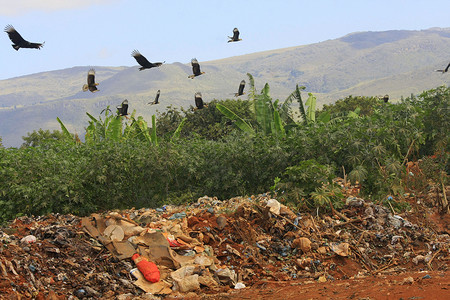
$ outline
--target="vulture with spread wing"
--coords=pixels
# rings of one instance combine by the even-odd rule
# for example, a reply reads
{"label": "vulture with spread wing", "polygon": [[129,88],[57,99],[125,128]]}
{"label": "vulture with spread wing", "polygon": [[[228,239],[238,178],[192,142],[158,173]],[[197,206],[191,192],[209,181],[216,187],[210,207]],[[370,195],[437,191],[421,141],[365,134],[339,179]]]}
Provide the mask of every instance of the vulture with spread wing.
{"label": "vulture with spread wing", "polygon": [[444,74],[444,73],[448,72],[450,66],[450,62],[446,67],[446,68],[442,70],[440,68],[439,70],[435,70],[436,72],[440,72]]}
{"label": "vulture with spread wing", "polygon": [[84,92],[88,90],[92,92],[97,92],[98,90],[96,86],[100,84],[99,83],[95,83],[95,70],[91,68],[88,72],[87,80],[87,84],[84,84],[82,88],[82,89]]}
{"label": "vulture with spread wing", "polygon": [[191,61],[192,68],[193,72],[193,75],[190,75],[187,77],[193,79],[194,77],[199,76],[205,73],[206,72],[201,72],[199,63],[198,62],[196,58],[193,58]]}
{"label": "vulture with spread wing", "polygon": [[117,110],[118,116],[127,116],[128,114],[128,101],[126,98],[121,104],[116,107],[118,111]]}
{"label": "vulture with spread wing", "polygon": [[242,95],[246,93],[244,93],[245,83],[246,83],[245,80],[242,80],[240,83],[238,90],[238,91],[239,92],[235,93],[235,97],[241,96]]}
{"label": "vulture with spread wing", "polygon": [[155,100],[152,102],[147,103],[152,105],[155,104],[159,104],[160,90],[158,90],[156,94]]}
{"label": "vulture with spread wing", "polygon": [[8,35],[10,39],[14,44],[12,44],[12,47],[17,51],[21,48],[29,48],[40,49],[43,45],[45,43],[33,43],[29,42],[22,37],[15,29],[12,25],[7,25],[4,30]]}
{"label": "vulture with spread wing", "polygon": [[203,109],[205,107],[207,107],[207,105],[205,105],[202,99],[202,94],[200,92],[196,92],[198,93],[195,93],[195,102],[196,108],[194,108],[194,110]]}
{"label": "vulture with spread wing", "polygon": [[159,67],[165,62],[161,62],[153,63],[149,62],[138,50],[134,50],[131,55],[132,55],[141,66],[139,69],[141,71],[145,69],[149,69],[155,67]]}
{"label": "vulture with spread wing", "polygon": [[235,42],[243,40],[239,38],[239,33],[240,35],[238,28],[234,28],[233,31],[233,37],[228,36],[229,40],[228,39],[228,43],[231,42]]}

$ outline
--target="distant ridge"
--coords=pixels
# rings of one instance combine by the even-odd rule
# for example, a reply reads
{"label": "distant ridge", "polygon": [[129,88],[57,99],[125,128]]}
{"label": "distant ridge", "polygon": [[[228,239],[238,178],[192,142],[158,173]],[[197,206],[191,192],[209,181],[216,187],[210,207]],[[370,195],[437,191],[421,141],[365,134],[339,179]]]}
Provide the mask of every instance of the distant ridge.
{"label": "distant ridge", "polygon": [[[60,117],[70,130],[83,135],[87,120],[86,111],[96,116],[108,105],[114,107],[126,98],[130,103],[130,110],[136,109],[138,113],[148,120],[157,110],[162,111],[169,105],[187,107],[194,104],[194,94],[198,91],[202,92],[204,101],[231,98],[241,80],[247,78],[246,73],[250,73],[254,76],[257,89],[261,89],[266,82],[270,85],[273,98],[283,100],[294,90],[296,84],[306,86],[306,91],[316,94],[319,104],[329,103],[349,95],[363,95],[368,96],[389,94],[394,101],[402,96],[406,97],[450,82],[449,74],[441,74],[433,71],[447,65],[450,60],[450,28],[432,28],[424,30],[392,30],[377,32],[357,32],[335,39],[312,44],[260,52],[210,61],[200,61],[202,70],[207,73],[191,81],[186,77],[192,72],[189,62],[168,64],[140,72],[136,66],[128,67],[81,66],[71,68],[33,74],[0,81],[0,135],[5,146],[20,146],[23,135],[38,129],[60,129],[55,117]],[[99,91],[94,94],[80,91],[90,67],[95,68]],[[159,88],[162,92],[159,107],[146,105]]]}

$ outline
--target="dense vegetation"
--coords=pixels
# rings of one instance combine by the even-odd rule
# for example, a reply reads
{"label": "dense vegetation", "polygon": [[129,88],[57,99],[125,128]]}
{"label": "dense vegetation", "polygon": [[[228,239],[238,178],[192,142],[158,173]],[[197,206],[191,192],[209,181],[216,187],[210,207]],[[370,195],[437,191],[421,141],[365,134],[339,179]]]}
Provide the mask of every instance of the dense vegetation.
{"label": "dense vegetation", "polygon": [[[386,103],[372,97],[348,97],[315,112],[315,97],[310,95],[304,106],[299,88],[282,104],[270,98],[268,85],[258,94],[252,86],[248,100],[213,100],[205,109],[194,111],[169,107],[167,111],[154,117],[150,129],[142,117],[118,117],[107,110],[98,118],[91,116],[84,142],[67,132],[63,123],[61,132],[35,131],[24,138],[24,145],[20,148],[0,148],[0,222],[25,214],[44,214],[52,212],[86,214],[100,210],[135,207],[155,207],[169,203],[184,203],[206,194],[224,199],[238,195],[247,195],[270,191],[279,193],[289,203],[302,209],[309,209],[331,203],[337,209],[342,203],[342,196],[332,183],[334,177],[347,175],[350,180],[361,183],[362,193],[376,201],[381,201],[389,195],[402,194],[405,188],[405,162],[432,155],[430,168],[437,179],[447,185],[450,117],[448,111],[450,100],[450,89],[444,86],[404,99],[397,103]],[[298,101],[300,120],[294,121],[293,100]]]}

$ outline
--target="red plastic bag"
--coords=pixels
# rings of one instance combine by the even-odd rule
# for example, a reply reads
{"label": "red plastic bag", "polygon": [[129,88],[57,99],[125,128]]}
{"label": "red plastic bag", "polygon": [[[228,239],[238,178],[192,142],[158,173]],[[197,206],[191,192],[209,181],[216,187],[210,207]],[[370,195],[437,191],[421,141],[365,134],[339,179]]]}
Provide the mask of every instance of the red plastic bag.
{"label": "red plastic bag", "polygon": [[141,256],[137,253],[132,256],[132,259],[135,263],[137,267],[147,281],[154,283],[158,282],[160,279],[160,273],[155,263],[149,261],[144,257]]}

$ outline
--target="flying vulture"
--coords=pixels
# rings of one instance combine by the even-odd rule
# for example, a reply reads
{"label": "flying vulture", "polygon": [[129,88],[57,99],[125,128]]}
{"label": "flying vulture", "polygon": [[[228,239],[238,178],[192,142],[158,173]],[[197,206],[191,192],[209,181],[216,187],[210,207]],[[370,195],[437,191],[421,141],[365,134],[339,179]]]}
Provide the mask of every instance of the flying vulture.
{"label": "flying vulture", "polygon": [[152,102],[147,103],[152,105],[155,104],[159,104],[160,90],[158,90],[156,94],[155,100]]}
{"label": "flying vulture", "polygon": [[233,31],[233,37],[228,36],[229,39],[228,42],[235,42],[243,40],[239,38],[239,30],[236,28],[234,28]]}
{"label": "flying vulture", "polygon": [[195,93],[195,102],[196,108],[193,109],[195,110],[200,109],[204,109],[202,108],[207,107],[207,105],[205,105],[202,99],[202,94],[200,92],[196,92],[198,93]]}
{"label": "flying vulture", "polygon": [[31,43],[23,38],[12,25],[6,25],[5,30],[6,33],[8,34],[9,38],[14,44],[10,45],[17,51],[21,48],[28,48],[41,49],[45,42],[43,43]]}
{"label": "flying vulture", "polygon": [[8,35],[10,39],[14,44],[12,44],[12,47],[17,51],[21,48],[30,48],[39,49],[43,46],[45,42],[43,43],[31,43],[25,40],[15,29],[12,25],[7,25],[4,30]]}
{"label": "flying vulture", "polygon": [[193,75],[190,75],[187,77],[193,79],[194,77],[199,76],[205,73],[206,72],[201,72],[199,63],[198,62],[196,58],[193,58],[191,61],[192,68],[193,72]]}
{"label": "flying vulture", "polygon": [[160,62],[154,63],[149,62],[138,50],[134,50],[131,54],[141,66],[139,69],[141,71],[145,69],[149,69],[153,67],[157,67],[161,66],[164,62]]}
{"label": "flying vulture", "polygon": [[244,92],[245,84],[245,80],[242,80],[240,83],[239,88],[237,93],[235,93],[235,97],[241,96],[241,95],[245,94]]}
{"label": "flying vulture", "polygon": [[127,116],[128,114],[128,101],[126,98],[121,104],[116,107],[118,111],[118,116]]}
{"label": "flying vulture", "polygon": [[446,67],[445,69],[441,70],[435,70],[436,72],[440,72],[444,74],[445,73],[449,70],[450,64],[450,62]]}
{"label": "flying vulture", "polygon": [[100,84],[96,83],[95,82],[95,70],[91,68],[88,72],[87,80],[87,84],[84,84],[82,88],[82,89],[84,92],[88,90],[92,92],[97,92],[98,90],[96,86]]}

